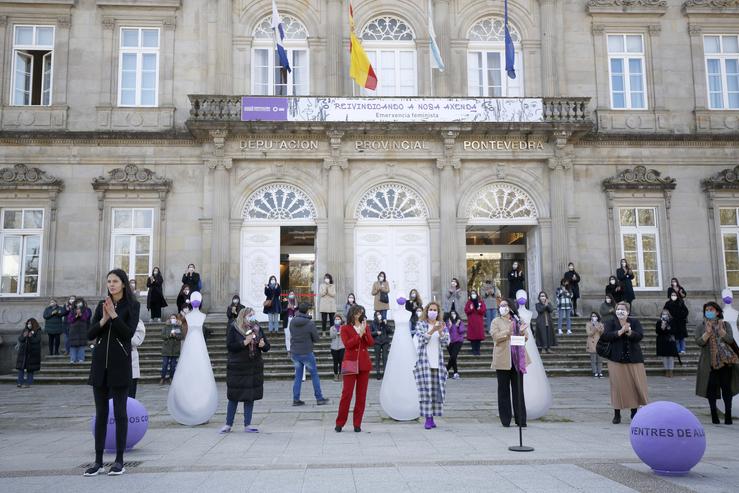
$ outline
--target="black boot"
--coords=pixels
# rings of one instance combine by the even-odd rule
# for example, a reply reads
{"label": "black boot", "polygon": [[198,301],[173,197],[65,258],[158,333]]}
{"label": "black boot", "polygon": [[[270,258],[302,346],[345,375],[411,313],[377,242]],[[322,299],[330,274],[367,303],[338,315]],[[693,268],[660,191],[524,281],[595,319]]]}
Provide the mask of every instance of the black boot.
{"label": "black boot", "polygon": [[632,408],[631,410],[631,414],[630,416],[632,421],[636,414],[637,414],[638,408]]}
{"label": "black boot", "polygon": [[620,424],[621,422],[621,414],[619,409],[615,409],[614,412],[614,416],[612,422],[614,424]]}
{"label": "black boot", "polygon": [[709,404],[711,415],[712,423],[715,424],[720,424],[720,420],[718,414],[718,412],[715,399],[709,399]]}
{"label": "black boot", "polygon": [[733,424],[732,415],[732,397],[727,397],[729,398],[724,398],[725,412],[725,419],[724,424],[729,425]]}

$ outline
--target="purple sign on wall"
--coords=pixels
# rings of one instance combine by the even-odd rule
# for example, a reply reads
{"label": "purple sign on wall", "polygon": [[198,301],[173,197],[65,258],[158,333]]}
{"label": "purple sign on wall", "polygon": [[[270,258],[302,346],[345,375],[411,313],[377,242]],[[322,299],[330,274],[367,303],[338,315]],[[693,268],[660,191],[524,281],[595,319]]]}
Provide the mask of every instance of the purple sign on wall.
{"label": "purple sign on wall", "polygon": [[287,121],[288,107],[288,99],[284,97],[242,97],[241,106],[241,121]]}

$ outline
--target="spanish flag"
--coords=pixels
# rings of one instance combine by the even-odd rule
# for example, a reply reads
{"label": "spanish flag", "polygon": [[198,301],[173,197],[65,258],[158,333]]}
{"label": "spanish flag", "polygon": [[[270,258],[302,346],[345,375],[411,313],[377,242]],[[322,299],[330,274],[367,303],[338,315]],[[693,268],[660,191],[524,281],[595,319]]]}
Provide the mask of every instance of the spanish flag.
{"label": "spanish flag", "polygon": [[350,76],[361,87],[371,90],[375,90],[377,86],[377,77],[373,69],[368,57],[355,33],[355,25],[353,15],[353,8],[350,0],[349,7],[350,33]]}

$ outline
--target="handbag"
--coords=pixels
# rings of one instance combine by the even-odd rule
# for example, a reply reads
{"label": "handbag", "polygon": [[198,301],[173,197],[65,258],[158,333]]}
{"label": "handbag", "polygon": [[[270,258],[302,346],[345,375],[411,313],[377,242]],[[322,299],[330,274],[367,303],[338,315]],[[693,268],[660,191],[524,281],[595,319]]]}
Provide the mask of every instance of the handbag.
{"label": "handbag", "polygon": [[359,369],[358,360],[346,360],[346,359],[342,361],[341,370],[341,375],[355,375],[359,373]]}
{"label": "handbag", "polygon": [[268,308],[270,308],[272,305],[272,299],[268,299],[263,302],[263,307]]}
{"label": "handbag", "polygon": [[382,303],[389,303],[389,298],[388,293],[384,292],[380,292],[379,301]]}
{"label": "handbag", "polygon": [[596,353],[601,357],[606,359],[611,360],[611,351],[612,353],[611,343],[604,340],[601,337],[596,344]]}

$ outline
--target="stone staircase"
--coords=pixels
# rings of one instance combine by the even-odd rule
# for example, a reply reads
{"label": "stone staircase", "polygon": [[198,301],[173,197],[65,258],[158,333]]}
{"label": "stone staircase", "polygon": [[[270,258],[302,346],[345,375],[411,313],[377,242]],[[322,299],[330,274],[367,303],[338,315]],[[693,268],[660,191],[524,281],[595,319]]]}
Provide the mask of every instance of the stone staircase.
{"label": "stone staircase", "polygon": [[[552,353],[541,355],[549,377],[564,376],[590,376],[590,359],[586,351],[585,318],[575,318],[573,322],[573,335],[558,337],[558,346],[552,349]],[[58,384],[85,384],[89,373],[90,353],[88,348],[86,363],[71,365],[67,356],[44,356],[41,371],[35,374],[35,383]],[[148,322],[147,327],[147,336],[139,351],[141,383],[159,382],[161,365],[161,340],[160,335],[163,324]],[[226,332],[226,318],[209,315],[205,326],[211,333],[207,340],[207,344],[216,380],[225,381],[226,373],[227,351],[225,346]],[[293,366],[287,355],[283,330],[276,334],[267,334],[272,349],[264,355],[266,379],[292,379],[294,373]],[[490,368],[493,346],[489,337],[482,343],[482,356],[472,356],[469,351],[469,345],[466,341],[458,360],[461,377],[489,377],[495,374]],[[661,375],[663,371],[661,358],[655,357],[655,319],[644,319],[645,337],[641,343],[648,374]],[[317,345],[315,350],[321,377],[329,378],[333,375],[329,341],[326,335]],[[675,375],[695,374],[697,365],[698,349],[689,337],[687,341],[688,354],[682,356],[683,367],[675,364]],[[0,376],[0,382],[6,383],[15,382],[15,373]],[[400,326],[407,331],[407,325],[404,321]],[[320,332],[320,320],[317,324]],[[608,372],[605,364],[604,373]]]}

